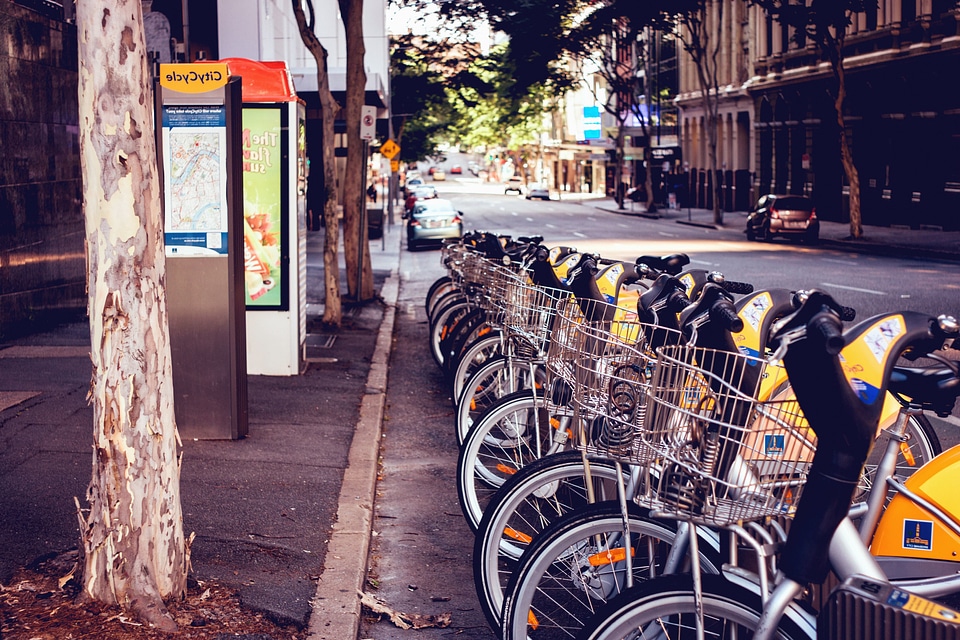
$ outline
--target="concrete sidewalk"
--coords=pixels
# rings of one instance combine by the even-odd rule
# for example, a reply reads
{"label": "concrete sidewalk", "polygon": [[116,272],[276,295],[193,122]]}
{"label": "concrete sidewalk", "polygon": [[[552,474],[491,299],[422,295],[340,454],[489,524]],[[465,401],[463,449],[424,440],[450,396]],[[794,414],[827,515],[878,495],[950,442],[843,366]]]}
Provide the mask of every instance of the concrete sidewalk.
{"label": "concrete sidewalk", "polygon": [[[248,376],[249,436],[239,441],[184,441],[181,481],[185,534],[197,533],[192,546],[192,579],[214,579],[239,591],[243,605],[263,612],[275,621],[309,629],[311,638],[355,639],[360,609],[356,589],[364,579],[393,313],[396,296],[401,226],[387,227],[384,239],[371,241],[371,258],[378,300],[357,306],[345,305],[342,329],[325,332],[320,325],[322,282],[322,232],[308,233],[308,368],[303,375],[292,377]],[[7,584],[15,568],[77,548],[79,535],[73,497],[82,503],[91,474],[92,412],[85,400],[91,377],[88,324],[75,322],[41,334],[0,344],[0,526],[0,583]]]}

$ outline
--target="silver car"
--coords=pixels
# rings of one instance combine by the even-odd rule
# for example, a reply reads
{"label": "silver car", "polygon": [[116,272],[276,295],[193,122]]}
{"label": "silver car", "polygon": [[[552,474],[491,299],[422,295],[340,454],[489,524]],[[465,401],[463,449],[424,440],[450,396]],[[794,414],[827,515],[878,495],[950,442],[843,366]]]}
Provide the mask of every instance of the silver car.
{"label": "silver car", "polygon": [[407,250],[413,250],[426,243],[441,243],[444,239],[459,238],[463,235],[462,213],[456,210],[448,199],[437,199],[417,200],[407,218]]}

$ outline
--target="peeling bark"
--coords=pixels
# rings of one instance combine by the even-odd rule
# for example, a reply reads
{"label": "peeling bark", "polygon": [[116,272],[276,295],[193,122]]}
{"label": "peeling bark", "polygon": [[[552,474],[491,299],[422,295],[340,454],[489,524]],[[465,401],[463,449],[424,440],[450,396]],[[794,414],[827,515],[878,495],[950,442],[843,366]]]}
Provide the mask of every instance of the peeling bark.
{"label": "peeling bark", "polygon": [[86,598],[122,607],[148,624],[169,632],[178,628],[164,606],[164,600],[184,596],[189,559],[183,533],[179,488],[178,438],[174,415],[171,364],[164,285],[163,223],[152,118],[152,101],[139,0],[90,0],[78,3],[80,142],[87,256],[92,375],[88,398],[94,412],[93,474],[86,494],[90,509],[83,521],[82,546],[84,555],[83,592]]}

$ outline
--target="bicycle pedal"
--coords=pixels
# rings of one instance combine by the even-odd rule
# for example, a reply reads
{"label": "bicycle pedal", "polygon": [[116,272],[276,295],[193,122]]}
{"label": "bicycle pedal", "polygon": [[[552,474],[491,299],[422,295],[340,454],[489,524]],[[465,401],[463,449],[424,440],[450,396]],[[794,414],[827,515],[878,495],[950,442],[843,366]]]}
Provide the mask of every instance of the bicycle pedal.
{"label": "bicycle pedal", "polygon": [[935,638],[939,640],[960,640],[960,613],[938,603],[900,589],[892,584],[854,575],[833,590],[818,619],[817,640],[872,640],[886,638]]}

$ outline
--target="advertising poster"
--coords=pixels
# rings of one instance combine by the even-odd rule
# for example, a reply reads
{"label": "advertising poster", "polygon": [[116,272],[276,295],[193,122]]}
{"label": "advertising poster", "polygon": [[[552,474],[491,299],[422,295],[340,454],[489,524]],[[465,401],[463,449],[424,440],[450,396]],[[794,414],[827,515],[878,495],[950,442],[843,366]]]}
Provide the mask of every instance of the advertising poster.
{"label": "advertising poster", "polygon": [[285,288],[282,256],[286,253],[283,215],[284,209],[282,127],[282,111],[279,107],[257,108],[245,106],[242,113],[242,139],[241,144],[243,171],[244,217],[244,252],[246,304],[249,309],[283,309],[285,303],[284,292]]}
{"label": "advertising poster", "polygon": [[178,257],[227,255],[228,214],[226,204],[226,115],[224,105],[168,105],[163,107],[162,118],[163,158],[165,165],[165,235],[166,255]]}

